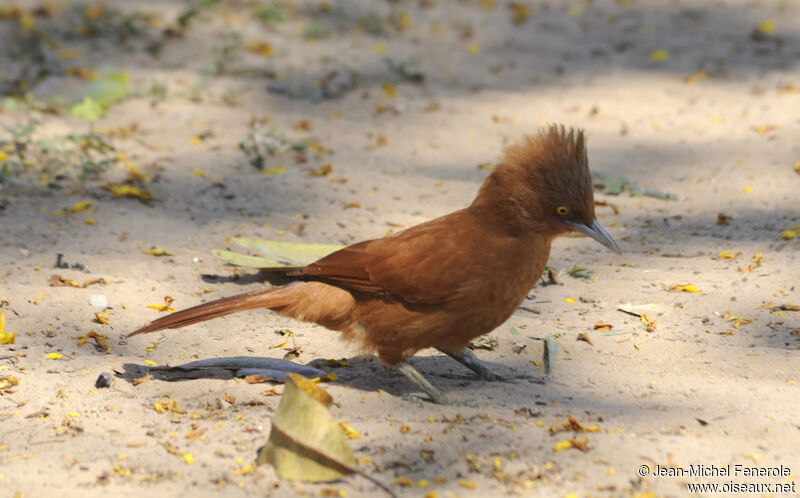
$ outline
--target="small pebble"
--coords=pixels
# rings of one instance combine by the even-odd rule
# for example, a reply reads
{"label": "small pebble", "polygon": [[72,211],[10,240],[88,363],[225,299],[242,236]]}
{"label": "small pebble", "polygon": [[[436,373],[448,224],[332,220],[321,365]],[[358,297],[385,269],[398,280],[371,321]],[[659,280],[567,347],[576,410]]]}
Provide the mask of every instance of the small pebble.
{"label": "small pebble", "polygon": [[95,385],[96,388],[106,388],[110,387],[111,383],[111,374],[107,372],[102,372],[96,380]]}
{"label": "small pebble", "polygon": [[106,295],[91,295],[89,300],[92,307],[104,309],[108,307],[108,300]]}

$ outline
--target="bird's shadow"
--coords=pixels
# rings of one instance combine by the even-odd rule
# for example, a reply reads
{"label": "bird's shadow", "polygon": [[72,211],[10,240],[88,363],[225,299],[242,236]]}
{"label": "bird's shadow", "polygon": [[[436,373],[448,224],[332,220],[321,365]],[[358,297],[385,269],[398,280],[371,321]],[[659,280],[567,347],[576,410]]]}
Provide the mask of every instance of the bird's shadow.
{"label": "bird's shadow", "polygon": [[[269,361],[281,362],[300,372],[303,368],[329,374],[334,373],[341,385],[365,392],[373,392],[383,391],[393,396],[406,399],[415,394],[418,389],[398,372],[380,362],[376,357],[361,355],[334,361],[321,358],[313,360],[304,365],[277,359],[265,359]],[[201,368],[167,367],[153,367],[131,363],[123,364],[123,370],[114,372],[117,377],[132,383],[150,374],[152,379],[169,382],[205,379],[228,380],[245,377],[241,369],[251,365],[234,365],[236,361],[256,361],[260,359],[256,357],[230,357],[205,360],[214,362],[225,361],[230,365],[220,369],[215,366],[205,366]],[[449,390],[469,386],[474,383],[495,382],[482,380],[469,370],[444,355],[418,356],[410,360],[412,364],[435,383]],[[482,361],[486,366],[504,375],[510,383],[524,382],[544,384],[544,377],[525,375],[518,375],[505,365]],[[285,382],[285,376],[275,375],[273,370],[273,375],[267,375],[265,381],[279,384]]]}

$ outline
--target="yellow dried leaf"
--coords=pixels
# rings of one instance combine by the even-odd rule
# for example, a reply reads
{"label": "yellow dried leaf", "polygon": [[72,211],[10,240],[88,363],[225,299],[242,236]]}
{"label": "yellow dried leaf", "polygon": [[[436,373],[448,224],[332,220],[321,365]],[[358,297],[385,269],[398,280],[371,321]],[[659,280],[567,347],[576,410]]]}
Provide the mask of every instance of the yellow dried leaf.
{"label": "yellow dried leaf", "polygon": [[169,306],[174,302],[174,298],[170,296],[164,296],[165,303],[164,305],[154,304],[148,304],[147,307],[159,311],[165,311],[169,313],[173,313],[177,310]]}
{"label": "yellow dried leaf", "polygon": [[344,205],[344,209],[359,208],[363,207],[362,206],[362,204],[358,201],[351,201],[353,202],[349,202]]}
{"label": "yellow dried leaf", "polygon": [[176,309],[172,308],[167,305],[153,304],[148,304],[147,307],[159,311],[164,311],[169,313],[173,313],[177,311]]}
{"label": "yellow dried leaf", "polygon": [[134,386],[138,386],[138,385],[143,383],[154,379],[154,377],[150,374],[146,374],[148,375],[133,380],[132,383]]}
{"label": "yellow dried leaf", "polygon": [[761,252],[757,253],[751,258],[751,262],[747,268],[741,267],[738,268],[739,271],[745,273],[750,273],[757,268],[764,262],[764,257],[763,259]]}
{"label": "yellow dried leaf", "polygon": [[5,332],[6,322],[6,317],[4,311],[0,311],[0,344],[14,344],[17,335],[13,332]]}
{"label": "yellow dried leaf", "polygon": [[529,4],[515,2],[511,4],[512,16],[511,20],[514,25],[519,25],[523,24],[530,18],[531,14],[531,8]]}
{"label": "yellow dried leaf", "polygon": [[142,252],[145,254],[156,256],[171,256],[175,254],[171,252],[162,248],[154,247],[152,247],[148,250]]}
{"label": "yellow dried leaf", "polygon": [[205,178],[207,177],[207,174],[205,170],[200,168],[196,168],[191,171],[191,175],[195,176],[199,176]]}
{"label": "yellow dried leaf", "polygon": [[781,233],[782,238],[788,240],[790,240],[797,236],[800,231],[800,226],[797,226],[792,228],[784,230]]}
{"label": "yellow dried leaf", "polygon": [[687,84],[693,84],[704,79],[713,77],[714,73],[703,70],[699,70],[691,75],[685,77],[684,80]]}
{"label": "yellow dried leaf", "polygon": [[763,455],[752,453],[744,453],[742,456],[746,458],[750,459],[757,463],[764,458],[765,458],[765,455]]}
{"label": "yellow dried leaf", "polygon": [[588,443],[588,438],[579,439],[570,439],[561,441],[553,446],[554,451],[561,451],[573,448],[578,449],[585,452],[589,450]]}
{"label": "yellow dried leaf", "polygon": [[356,439],[360,438],[360,434],[355,429],[348,425],[343,422],[339,422],[339,425],[347,436],[351,439]]}
{"label": "yellow dried leaf", "polygon": [[47,358],[52,359],[59,359],[63,358],[63,355],[58,353],[48,353],[46,356]]}
{"label": "yellow dried leaf", "polygon": [[670,286],[669,290],[678,292],[699,293],[703,293],[698,287],[693,284],[689,283],[690,284],[674,284]]}
{"label": "yellow dried leaf", "polygon": [[308,174],[313,177],[322,177],[330,175],[332,172],[332,167],[331,163],[327,163],[320,167],[321,168],[312,169]]}
{"label": "yellow dried leaf", "polygon": [[718,254],[717,257],[720,259],[724,260],[733,259],[742,254],[742,250],[735,252],[737,253],[731,253],[729,249],[728,251],[727,249]]}
{"label": "yellow dried leaf", "polygon": [[77,213],[92,208],[94,202],[90,201],[82,201],[77,203],[70,208],[66,210],[62,210],[52,211],[51,214],[55,216],[59,216],[64,215]]}
{"label": "yellow dried leaf", "polygon": [[563,301],[566,303],[572,303],[576,302],[577,298],[567,298]]}
{"label": "yellow dried leaf", "polygon": [[612,329],[612,324],[611,324],[599,322],[594,325],[594,330],[603,331],[608,331]]}
{"label": "yellow dried leaf", "polygon": [[407,477],[396,477],[394,481],[398,486],[405,487],[412,487],[414,484],[413,480]]}
{"label": "yellow dried leaf", "polygon": [[32,30],[36,25],[36,20],[33,14],[29,12],[23,12],[19,17],[19,23],[24,29],[28,30]]}
{"label": "yellow dried leaf", "polygon": [[394,98],[397,94],[397,90],[396,85],[390,83],[386,83],[382,85],[382,89],[383,93],[386,98]]}
{"label": "yellow dried leaf", "polygon": [[477,489],[479,485],[478,484],[477,482],[464,479],[460,479],[458,482],[459,485],[465,488],[470,489]]}
{"label": "yellow dried leaf", "polygon": [[771,19],[765,19],[758,27],[758,31],[765,35],[769,35],[774,34],[776,27],[776,22]]}
{"label": "yellow dried leaf", "polygon": [[670,56],[668,51],[667,50],[659,49],[660,50],[655,50],[651,52],[650,57],[652,60],[661,62],[662,61],[666,61],[668,60]]}
{"label": "yellow dried leaf", "polygon": [[273,167],[271,168],[267,168],[262,171],[262,174],[267,175],[275,175],[282,174],[286,172],[286,167]]}
{"label": "yellow dried leaf", "polygon": [[273,55],[273,48],[270,43],[263,41],[259,41],[261,42],[252,43],[245,45],[245,49],[251,52],[256,53],[264,57],[268,57]]}
{"label": "yellow dried leaf", "polygon": [[294,124],[294,129],[300,131],[308,132],[312,131],[313,127],[311,122],[307,120],[302,120]]}
{"label": "yellow dried leaf", "polygon": [[102,188],[111,191],[115,197],[135,197],[144,200],[149,200],[152,196],[152,192],[149,190],[144,191],[138,187],[128,184],[122,184],[118,185],[107,185]]}
{"label": "yellow dried leaf", "polygon": [[645,330],[649,332],[652,332],[656,330],[657,320],[652,320],[644,313],[642,313],[640,317],[641,321],[645,324]]}

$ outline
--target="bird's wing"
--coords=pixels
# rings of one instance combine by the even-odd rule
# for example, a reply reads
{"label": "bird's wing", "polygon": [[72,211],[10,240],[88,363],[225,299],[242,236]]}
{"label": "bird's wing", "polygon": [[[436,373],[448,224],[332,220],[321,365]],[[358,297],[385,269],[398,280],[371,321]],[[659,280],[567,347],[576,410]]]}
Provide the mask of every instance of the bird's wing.
{"label": "bird's wing", "polygon": [[411,228],[394,236],[357,243],[333,253],[301,269],[288,273],[291,277],[307,280],[319,280],[352,290],[364,292],[390,295],[411,303],[439,303],[447,301],[456,295],[465,286],[464,277],[471,274],[470,267],[480,264],[472,257],[480,257],[474,250],[470,250],[464,245],[475,246],[477,235],[474,228],[460,211],[449,215]]}

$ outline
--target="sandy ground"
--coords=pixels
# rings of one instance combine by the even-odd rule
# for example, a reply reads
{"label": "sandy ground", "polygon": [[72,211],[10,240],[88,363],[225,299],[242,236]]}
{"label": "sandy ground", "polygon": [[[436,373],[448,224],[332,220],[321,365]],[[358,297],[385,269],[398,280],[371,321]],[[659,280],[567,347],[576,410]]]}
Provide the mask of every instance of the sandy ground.
{"label": "sandy ground", "polygon": [[[106,4],[157,14],[143,34],[122,39],[107,33],[88,38],[53,28],[62,16],[30,10],[36,3],[21,3],[22,12],[0,11],[5,93],[12,94],[14,76],[35,66],[21,41],[42,29],[52,74],[29,81],[40,97],[73,96],[88,82],[66,74],[68,68],[123,72],[130,76],[130,94],[94,125],[122,155],[95,181],[48,175],[36,163],[10,173],[0,187],[0,294],[14,343],[0,346],[0,377],[18,380],[0,396],[0,486],[3,496],[296,496],[378,496],[380,491],[359,476],[323,486],[280,481],[269,466],[243,472],[267,437],[283,386],[215,380],[132,385],[117,378],[110,389],[95,389],[95,378],[129,363],[177,364],[192,359],[239,355],[284,356],[278,329],[293,330],[302,364],[317,358],[349,358],[350,367],[334,369],[340,381],[324,385],[336,402],[331,413],[361,433],[351,444],[364,471],[407,496],[686,496],[686,483],[800,484],[800,312],[769,307],[800,302],[799,238],[783,239],[781,231],[800,225],[800,112],[800,6],[791,1],[567,1],[487,2],[292,2],[289,19],[266,24],[253,17],[259,2],[226,2],[205,12],[154,56],[144,49],[184,11],[185,3],[152,0],[125,7],[122,1]],[[402,376],[346,347],[332,332],[258,311],[174,331],[124,340],[124,334],[163,314],[147,307],[171,295],[177,308],[262,287],[257,278],[203,280],[202,275],[232,276],[235,272],[210,254],[212,248],[235,248],[226,238],[236,236],[303,242],[346,243],[378,237],[468,205],[503,145],[548,123],[563,123],[587,130],[592,171],[677,195],[677,200],[599,193],[598,217],[625,251],[620,257],[584,238],[563,238],[554,243],[550,265],[559,269],[558,285],[537,286],[522,309],[491,334],[499,347],[477,353],[502,373],[531,375],[518,383],[482,383],[435,351],[422,351],[412,362],[453,397],[476,405],[447,407],[406,400],[416,390]],[[288,140],[312,140],[303,164],[288,152],[266,158],[267,175],[253,167],[237,146],[253,128],[282,130]],[[640,477],[639,467],[700,465],[789,468],[789,477]],[[38,139],[86,132],[87,123],[63,110],[59,113],[5,109],[0,123],[11,128],[36,118]],[[115,197],[101,186],[123,181],[132,164],[148,176],[151,202]],[[559,333],[560,352],[548,377],[541,366],[544,336]],[[622,304],[655,305],[650,332],[640,319],[617,310]],[[76,343],[91,330],[110,336],[110,355]],[[108,326],[92,322],[91,294],[108,297]],[[53,273],[78,282],[99,277],[108,282],[83,288],[49,286]],[[570,416],[600,432],[550,432]],[[384,56],[425,77],[420,85],[389,69]],[[311,102],[331,70],[337,95]],[[559,441],[585,439],[589,450],[554,450]],[[153,403],[173,400],[186,414],[157,413]],[[94,212],[53,215],[90,199]],[[53,268],[58,254],[90,270]],[[590,279],[567,277],[574,265],[592,270]],[[161,258],[143,253],[154,245],[175,253]],[[701,293],[669,291],[672,285],[692,283]],[[597,322],[613,324],[614,336],[593,329]],[[359,76],[357,86],[346,92],[350,70]],[[308,174],[330,162],[328,177]],[[43,187],[49,180],[62,183],[61,191]],[[220,60],[221,46],[236,46]],[[593,344],[575,339],[586,331]],[[748,270],[757,252],[764,260]],[[718,225],[719,212],[731,219]]]}

